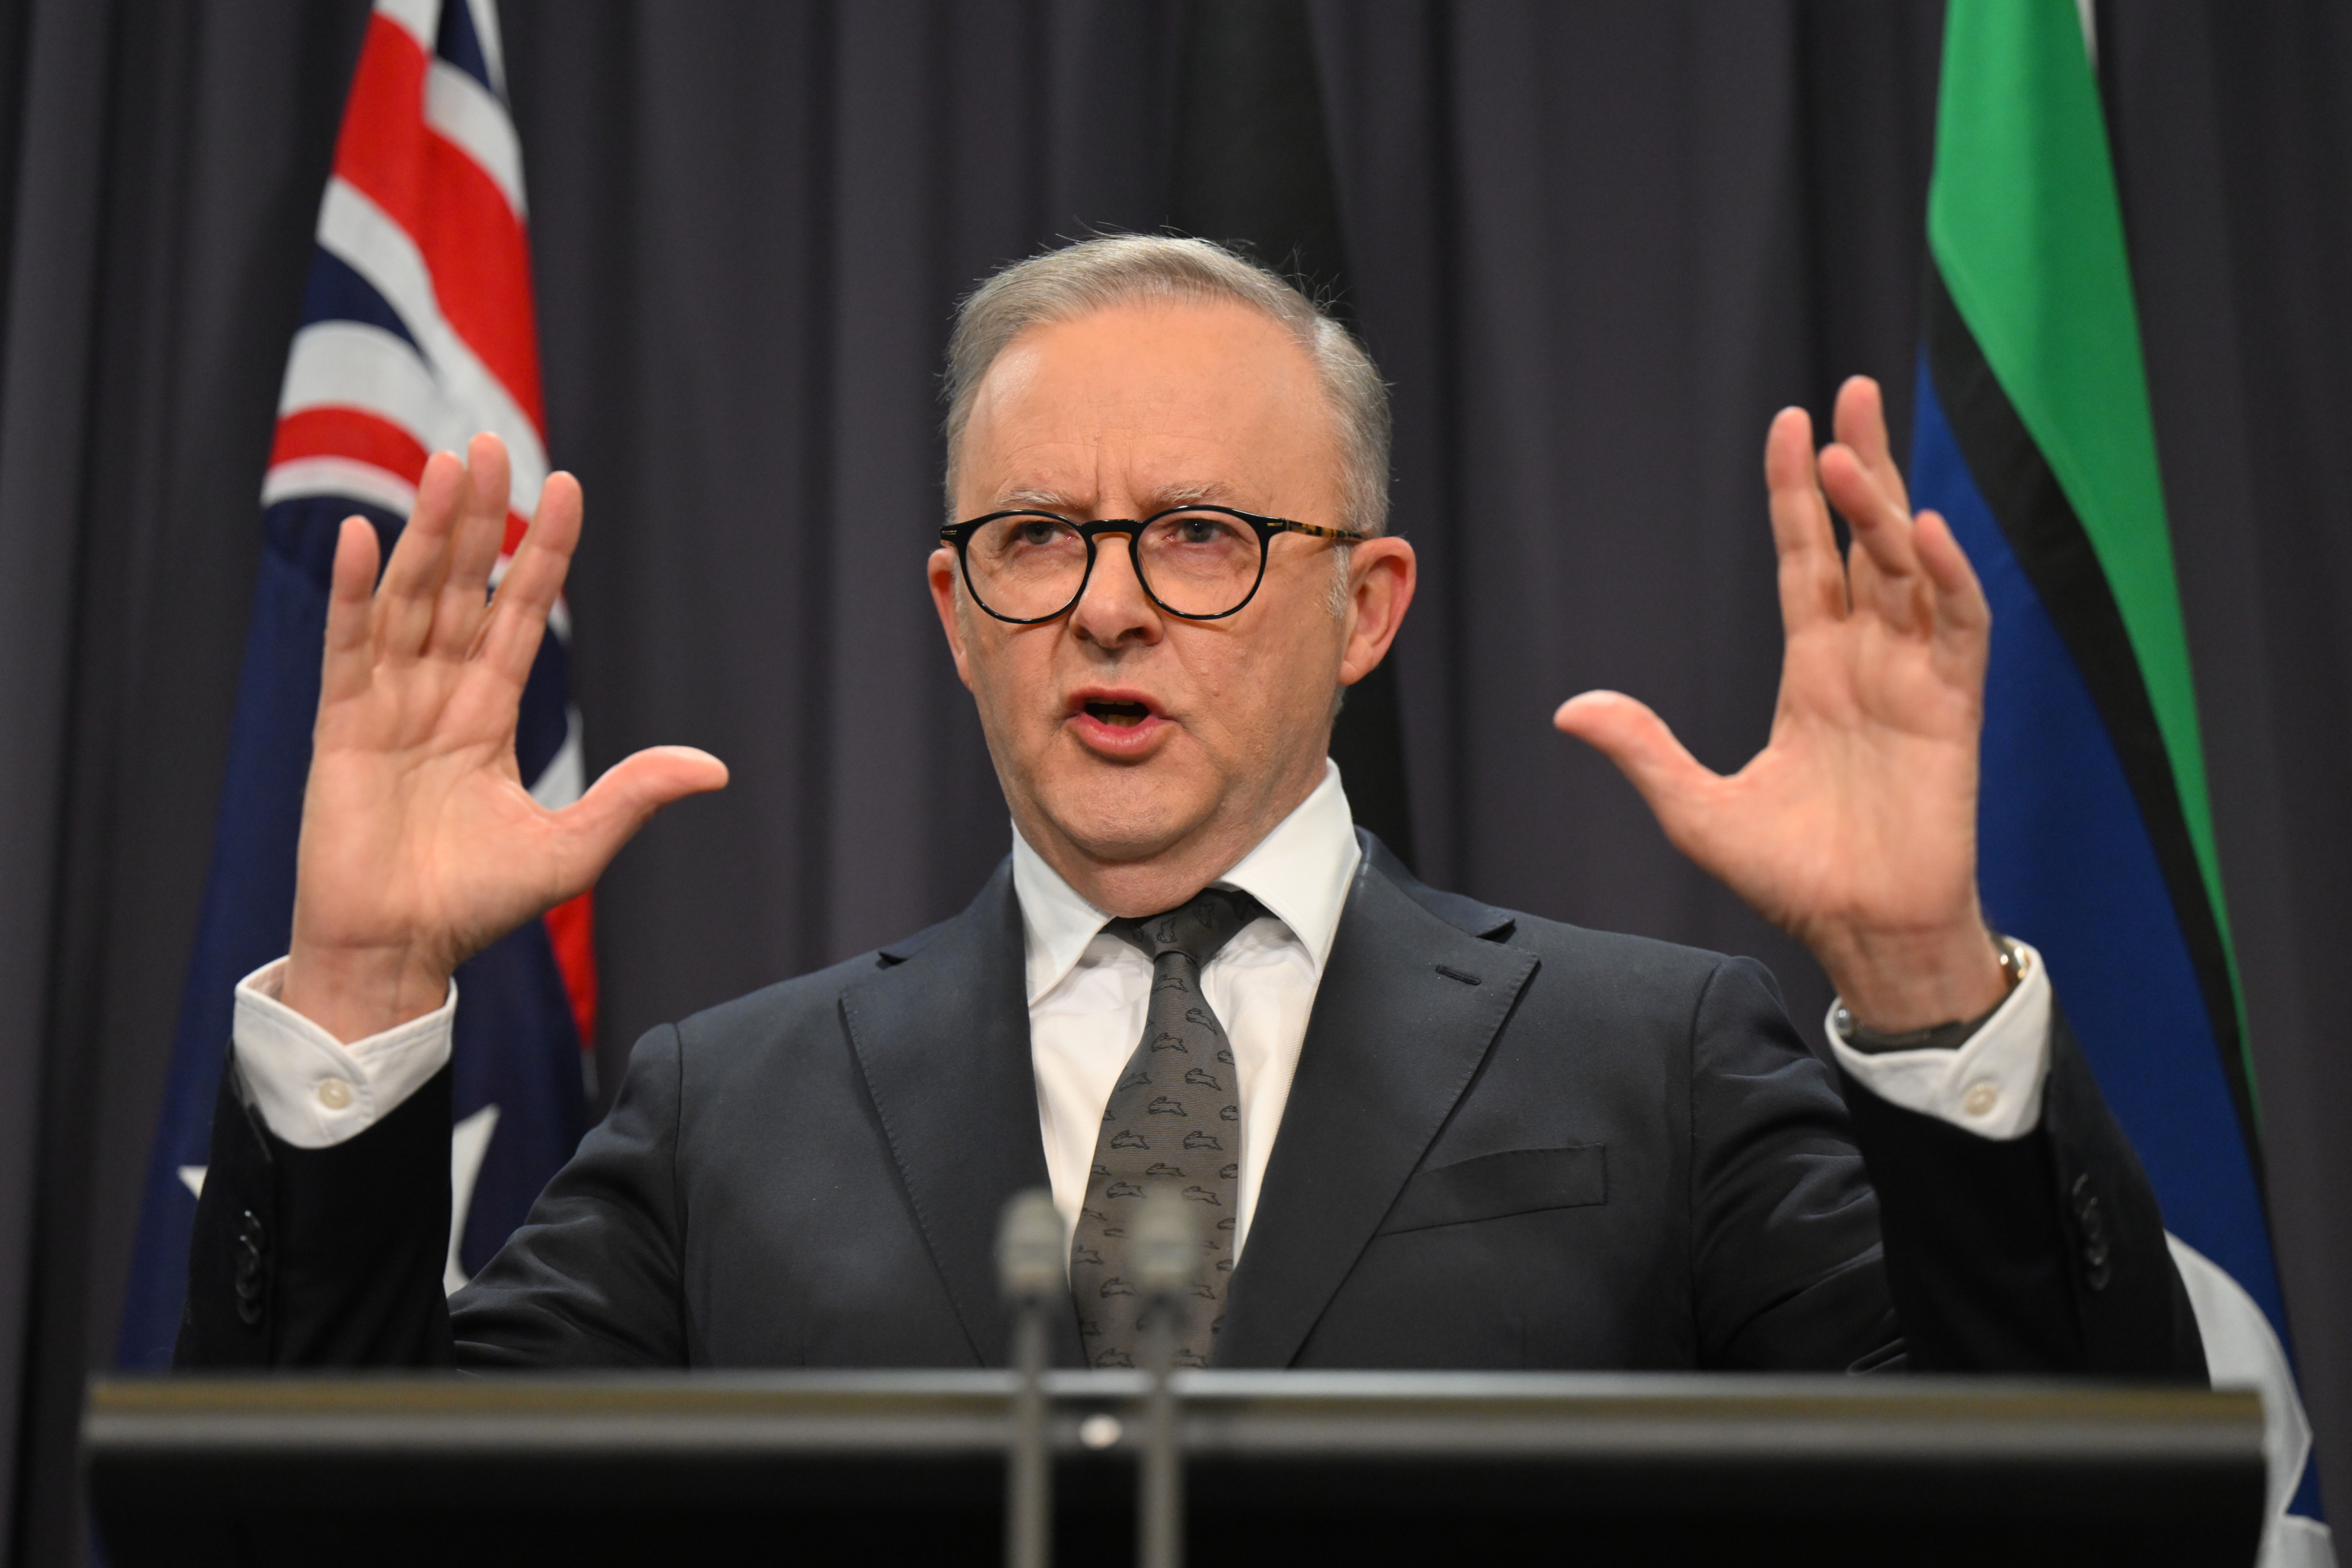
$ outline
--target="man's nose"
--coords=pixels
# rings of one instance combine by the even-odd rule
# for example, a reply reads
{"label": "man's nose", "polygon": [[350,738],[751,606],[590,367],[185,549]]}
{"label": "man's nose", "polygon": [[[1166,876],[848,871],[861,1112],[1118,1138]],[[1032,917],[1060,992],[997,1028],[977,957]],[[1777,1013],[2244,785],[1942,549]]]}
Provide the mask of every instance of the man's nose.
{"label": "man's nose", "polygon": [[1129,542],[1130,535],[1108,532],[1096,537],[1096,560],[1079,600],[1071,612],[1071,625],[1075,632],[1104,647],[1115,647],[1128,641],[1155,641],[1161,628],[1160,610],[1145,591],[1136,571]]}

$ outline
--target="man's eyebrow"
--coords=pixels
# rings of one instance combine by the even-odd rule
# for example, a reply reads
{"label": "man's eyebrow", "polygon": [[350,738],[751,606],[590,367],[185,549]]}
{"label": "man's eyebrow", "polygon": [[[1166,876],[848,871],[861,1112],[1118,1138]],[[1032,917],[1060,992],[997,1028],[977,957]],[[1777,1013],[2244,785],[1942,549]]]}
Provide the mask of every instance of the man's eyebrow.
{"label": "man's eyebrow", "polygon": [[1070,498],[1064,493],[1048,489],[1015,487],[999,492],[997,500],[1000,508],[1028,508],[1058,512],[1071,510]]}
{"label": "man's eyebrow", "polygon": [[[1232,485],[1217,479],[1166,486],[1152,494],[1149,509],[1155,511],[1197,504],[1228,502],[1234,492]],[[1087,510],[1066,493],[1047,488],[1013,487],[999,492],[995,501],[999,510],[1029,509],[1062,513]]]}
{"label": "man's eyebrow", "polygon": [[1209,479],[1168,487],[1158,492],[1158,500],[1162,507],[1170,508],[1199,503],[1219,503],[1230,501],[1234,489],[1223,480]]}

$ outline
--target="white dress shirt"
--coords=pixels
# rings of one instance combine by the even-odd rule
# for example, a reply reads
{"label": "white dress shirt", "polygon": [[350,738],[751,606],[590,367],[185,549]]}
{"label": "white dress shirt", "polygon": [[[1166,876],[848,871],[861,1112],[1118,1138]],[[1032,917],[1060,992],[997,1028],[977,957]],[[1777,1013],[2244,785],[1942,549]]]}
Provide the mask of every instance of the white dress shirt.
{"label": "white dress shirt", "polygon": [[[1245,1242],[1265,1167],[1281,1122],[1318,986],[1362,855],[1335,764],[1315,791],[1217,883],[1251,893],[1269,912],[1237,933],[1203,968],[1203,990],[1232,1041],[1240,1084],[1241,1141],[1236,1252]],[[1140,951],[1102,931],[1109,918],[1082,898],[1015,834],[1013,876],[1024,925],[1026,986],[1039,1121],[1055,1199],[1067,1227],[1075,1227],[1109,1091],[1141,1036],[1153,969]],[[456,986],[438,1011],[348,1046],[278,1002],[283,959],[252,973],[237,987],[233,1037],[248,1096],[276,1135],[300,1148],[323,1148],[356,1135],[390,1112],[449,1059]],[[1961,1047],[1866,1056],[1829,1034],[1837,1059],[1864,1086],[1895,1104],[1995,1139],[2017,1139],[2037,1126],[2045,1069],[2051,988],[2039,956],[2029,950],[2025,976],[1993,1016]]]}

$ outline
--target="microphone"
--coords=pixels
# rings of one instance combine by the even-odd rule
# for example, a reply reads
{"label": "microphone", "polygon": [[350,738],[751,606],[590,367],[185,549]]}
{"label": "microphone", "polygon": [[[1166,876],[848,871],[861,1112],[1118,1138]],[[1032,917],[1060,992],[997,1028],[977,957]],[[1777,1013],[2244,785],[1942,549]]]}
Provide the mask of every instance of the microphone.
{"label": "microphone", "polygon": [[1009,1568],[1049,1568],[1051,1559],[1052,1477],[1046,1431],[1046,1406],[1042,1380],[1046,1356],[1047,1314],[1053,1304],[1067,1301],[1064,1225],[1049,1192],[1034,1188],[1013,1196],[1002,1211],[996,1249],[1000,1291],[1013,1318],[1010,1359],[1018,1374],[1010,1426],[1007,1467],[1005,1561]]}
{"label": "microphone", "polygon": [[1139,1563],[1141,1568],[1180,1568],[1183,1559],[1183,1487],[1171,1378],[1174,1350],[1189,1308],[1192,1280],[1203,1241],[1197,1215],[1177,1193],[1163,1185],[1147,1195],[1134,1225],[1130,1258],[1145,1304],[1144,1349],[1150,1378],[1145,1439],[1139,1465]]}

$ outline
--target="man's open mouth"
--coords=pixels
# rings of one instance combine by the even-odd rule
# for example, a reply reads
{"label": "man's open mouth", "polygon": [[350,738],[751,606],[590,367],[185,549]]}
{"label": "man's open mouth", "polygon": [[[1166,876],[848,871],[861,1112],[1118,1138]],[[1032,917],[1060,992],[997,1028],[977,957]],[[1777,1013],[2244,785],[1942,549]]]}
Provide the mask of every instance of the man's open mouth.
{"label": "man's open mouth", "polygon": [[1084,704],[1084,711],[1100,722],[1116,727],[1131,727],[1140,723],[1150,715],[1143,703],[1129,701],[1090,700]]}

